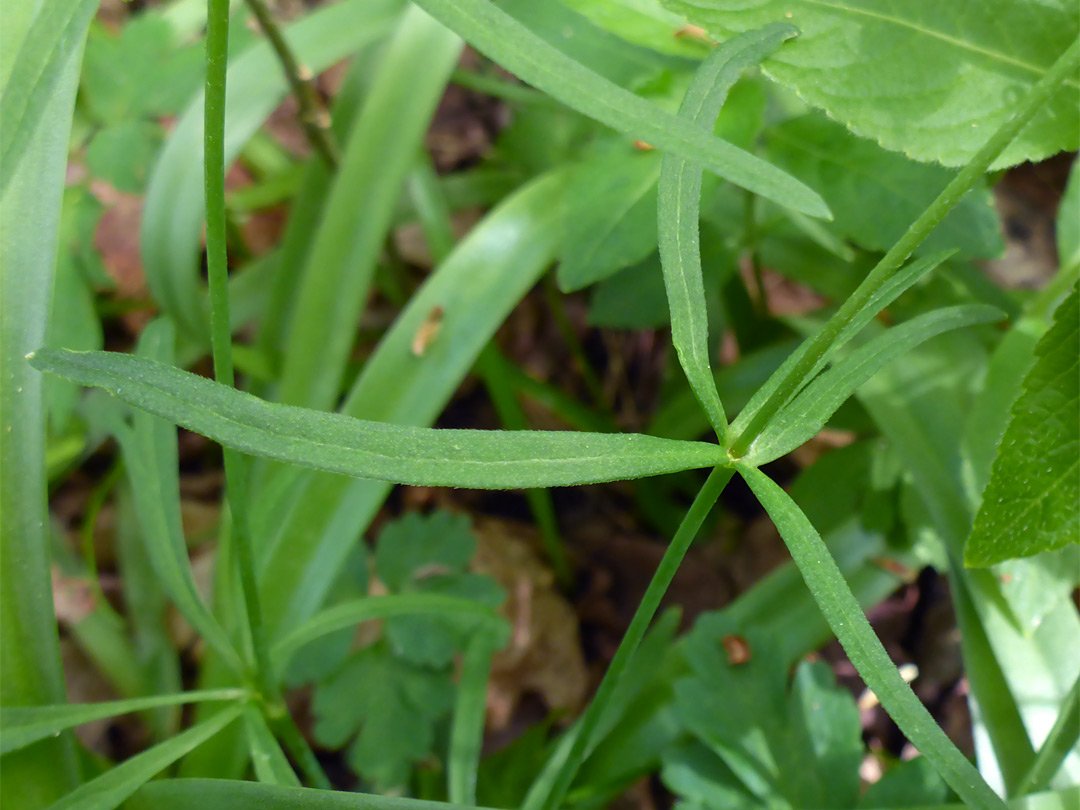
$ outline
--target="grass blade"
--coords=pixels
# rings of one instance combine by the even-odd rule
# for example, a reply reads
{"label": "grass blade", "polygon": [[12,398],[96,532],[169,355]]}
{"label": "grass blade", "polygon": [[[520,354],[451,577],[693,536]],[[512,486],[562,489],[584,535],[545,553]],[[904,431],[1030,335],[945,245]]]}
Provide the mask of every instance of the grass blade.
{"label": "grass blade", "polygon": [[486,710],[488,681],[494,653],[505,644],[505,638],[496,638],[494,634],[482,630],[473,634],[463,655],[450,739],[448,763],[448,790],[450,803],[468,806],[476,805],[477,775],[481,756]]}
{"label": "grass blade", "polygon": [[53,805],[49,810],[112,810],[120,805],[141,787],[163,769],[198,746],[235,720],[244,709],[240,704],[225,709],[186,731],[129,759],[75,790]]}
{"label": "grass blade", "polygon": [[367,597],[343,603],[327,609],[318,614],[280,639],[273,648],[274,661],[279,671],[286,667],[295,653],[306,644],[330,633],[368,621],[398,616],[443,615],[475,619],[478,624],[500,625],[505,621],[490,608],[474,600],[435,594],[412,593]]}
{"label": "grass blade", "polygon": [[299,787],[300,782],[260,711],[253,705],[245,706],[244,719],[253,767],[258,780],[263,783]]}
{"label": "grass blade", "polygon": [[323,218],[304,267],[286,345],[276,399],[281,402],[326,410],[337,402],[348,359],[377,260],[387,235],[395,206],[437,103],[463,46],[459,38],[415,6],[407,11],[391,40],[347,144],[339,173],[323,208]]}
{"label": "grass blade", "polygon": [[[0,560],[0,703],[9,706],[60,702],[65,698],[50,580],[45,431],[45,407],[42,376],[26,365],[25,355],[44,342],[57,252],[61,204],[82,40],[71,45],[63,72],[49,94],[31,141],[18,166],[4,158],[4,170],[13,172],[0,201],[0,419]],[[77,764],[67,735],[0,761],[0,802],[9,807],[42,808],[77,783]],[[30,40],[26,33],[34,28],[34,12],[43,13],[43,4],[6,4],[0,29],[9,79],[20,67],[7,57]],[[0,125],[5,135],[19,124],[8,117],[8,82],[0,108]],[[49,8],[68,6],[61,0]]]}
{"label": "grass blade", "polygon": [[886,365],[927,340],[946,331],[1002,319],[1005,315],[996,308],[984,305],[960,305],[924,314],[886,331],[816,378],[779,414],[749,449],[744,461],[749,465],[760,466],[792,451],[816,435],[832,415],[855,390]]}
{"label": "grass blade", "polygon": [[36,741],[89,722],[153,708],[182,705],[194,702],[240,700],[246,696],[246,691],[238,689],[220,689],[144,697],[90,704],[65,704],[29,707],[0,707],[0,723],[4,730],[0,743],[0,754],[6,754]]}
{"label": "grass blade", "polygon": [[1076,749],[1077,741],[1080,736],[1080,679],[1079,677],[1060,706],[1058,718],[1039,750],[1033,763],[1019,783],[1016,794],[1021,796],[1045,789],[1049,785],[1069,754]]}
{"label": "grass blade", "polygon": [[[702,171],[700,165],[670,154],[663,157],[658,192],[658,219],[659,247],[671,317],[672,341],[691,387],[708,416],[722,443],[726,438],[727,420],[711,372],[707,313],[699,243],[699,223]],[[730,89],[745,68],[757,64],[798,32],[793,25],[777,24],[733,38],[715,50],[696,72],[680,107],[679,117],[708,132],[719,113]]]}
{"label": "grass blade", "polygon": [[344,415],[269,403],[240,391],[156,361],[119,353],[42,350],[33,356],[34,367],[61,375],[85,385],[102,388],[130,404],[213,439],[227,448],[338,474],[414,485],[499,489],[577,485],[651,476],[722,464],[727,457],[717,445],[669,440],[637,434],[595,434],[566,431],[491,431],[414,428],[360,420]]}
{"label": "grass blade", "polygon": [[4,87],[0,107],[0,121],[4,122],[0,137],[0,197],[4,194],[20,165],[23,156],[50,112],[50,103],[67,76],[76,71],[89,25],[98,5],[98,0],[45,0],[40,6],[24,38]]}
{"label": "grass blade", "polygon": [[255,807],[261,810],[464,810],[463,805],[360,793],[309,789],[230,780],[204,779],[173,779],[154,782],[141,789],[131,803],[134,810],[250,810]]}
{"label": "grass blade", "polygon": [[626,134],[701,165],[733,183],[782,205],[816,217],[830,217],[829,209],[819,195],[781,170],[677,117],[603,78],[546,41],[488,0],[420,0],[420,6],[483,53],[517,76],[572,108]]}
{"label": "grass blade", "polygon": [[[202,175],[191,168],[203,164],[203,100],[201,92],[184,112],[160,154],[149,183],[140,236],[141,255],[152,296],[185,336],[205,347],[209,342],[208,307],[201,280],[202,233],[205,209]],[[401,0],[349,0],[320,9],[285,29],[284,36],[299,60],[316,74],[365,45],[382,37],[389,29],[401,8]],[[287,85],[269,43],[261,41],[236,58],[229,68],[226,119],[225,163],[230,163],[286,95]]]}
{"label": "grass blade", "polygon": [[781,488],[757,469],[740,464],[737,468],[773,520],[819,607],[862,678],[907,737],[938,771],[946,782],[969,806],[982,810],[1004,808],[1004,803],[985,782],[974,767],[948,738],[900,675],[866,618],[864,613],[820,536],[799,508]]}

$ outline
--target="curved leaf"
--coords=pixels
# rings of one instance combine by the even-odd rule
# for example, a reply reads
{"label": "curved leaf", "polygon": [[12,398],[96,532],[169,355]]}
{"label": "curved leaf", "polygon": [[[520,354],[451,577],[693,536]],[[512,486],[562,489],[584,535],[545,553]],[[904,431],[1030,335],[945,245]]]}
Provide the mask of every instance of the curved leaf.
{"label": "curved leaf", "polygon": [[[858,133],[918,159],[958,166],[967,163],[994,130],[1012,116],[1017,102],[1044,74],[1080,32],[1080,8],[1071,0],[951,0],[946,4],[931,0],[665,0],[667,5],[722,39],[783,18],[803,32],[796,42],[765,63],[768,74]],[[1074,73],[1046,107],[994,163],[995,168],[1043,158],[1064,150],[1076,149],[1080,130],[1077,78]]]}

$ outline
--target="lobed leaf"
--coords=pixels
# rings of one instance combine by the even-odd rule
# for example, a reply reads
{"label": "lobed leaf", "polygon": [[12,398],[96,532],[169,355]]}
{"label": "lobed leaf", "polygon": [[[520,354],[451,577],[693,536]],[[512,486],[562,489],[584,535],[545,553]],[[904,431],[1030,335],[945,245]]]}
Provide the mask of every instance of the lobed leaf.
{"label": "lobed leaf", "polygon": [[764,161],[707,133],[605,79],[550,44],[488,0],[420,0],[419,5],[485,54],[522,79],[573,108],[619,131],[698,163],[737,185],[785,206],[818,217],[830,217],[828,208],[817,193]]}
{"label": "lobed leaf", "polygon": [[[672,340],[689,383],[722,441],[726,435],[727,421],[711,372],[708,322],[699,243],[699,223],[702,171],[700,166],[675,155],[666,155],[662,163],[658,194],[658,225],[660,254],[671,317]],[[745,68],[758,63],[798,32],[793,26],[779,23],[736,38],[715,50],[703,63],[694,76],[680,107],[679,118],[707,131],[716,119],[731,87]]]}
{"label": "lobed leaf", "polygon": [[1080,394],[1080,364],[1077,347],[1080,324],[1077,286],[1056,311],[1052,326],[1035,347],[1036,362],[1023,381],[1021,395],[1014,404],[974,525],[963,552],[966,565],[986,566],[1013,558],[1027,556],[1079,542],[1078,523],[1080,519],[1080,427],[1076,418]]}
{"label": "lobed leaf", "polygon": [[986,305],[960,305],[924,314],[886,331],[816,378],[781,411],[751,446],[745,458],[746,463],[759,466],[786,454],[813,438],[840,406],[865,382],[883,367],[929,339],[944,332],[976,324],[992,322],[1004,318],[1000,310]]}
{"label": "lobed leaf", "polygon": [[240,689],[220,689],[187,692],[168,695],[161,695],[87,704],[66,704],[25,707],[0,707],[0,724],[3,728],[3,734],[0,738],[0,754],[6,754],[36,741],[89,722],[158,707],[173,706],[206,701],[233,701],[243,699],[247,693]]}
{"label": "lobed leaf", "polygon": [[[1012,116],[1017,103],[1080,33],[1080,11],[1072,0],[1032,2],[1025,0],[952,0],[946,13],[936,0],[665,0],[665,4],[722,40],[783,18],[803,31],[797,42],[765,63],[766,73],[856,132],[921,161],[937,161],[949,166],[965,165],[982,145],[987,135]],[[995,162],[997,168],[1078,148],[1078,82],[1075,72],[1041,112]]]}

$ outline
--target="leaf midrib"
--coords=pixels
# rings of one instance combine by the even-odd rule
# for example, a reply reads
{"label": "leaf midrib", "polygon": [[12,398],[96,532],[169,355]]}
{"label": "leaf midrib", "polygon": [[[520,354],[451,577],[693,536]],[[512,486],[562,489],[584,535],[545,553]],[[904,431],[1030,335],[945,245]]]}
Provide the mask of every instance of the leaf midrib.
{"label": "leaf midrib", "polygon": [[[880,20],[884,22],[906,28],[933,39],[945,42],[960,49],[972,52],[1026,71],[1040,79],[1048,70],[995,50],[991,50],[935,30],[927,28],[910,21],[884,13],[850,6],[834,0],[803,0],[805,3]],[[1080,84],[1074,79],[1066,79],[1063,84],[1080,88]]]}

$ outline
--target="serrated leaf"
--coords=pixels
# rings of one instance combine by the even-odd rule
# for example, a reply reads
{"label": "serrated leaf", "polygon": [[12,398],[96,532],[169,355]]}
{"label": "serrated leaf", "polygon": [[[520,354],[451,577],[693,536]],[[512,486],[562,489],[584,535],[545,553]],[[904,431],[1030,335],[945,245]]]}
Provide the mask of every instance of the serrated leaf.
{"label": "serrated leaf", "polygon": [[656,187],[660,172],[660,155],[623,148],[612,148],[609,152],[586,162],[573,173],[569,182],[565,220],[565,233],[557,275],[559,286],[565,292],[575,291],[608,277],[620,270],[645,258],[656,247]]}
{"label": "serrated leaf", "polygon": [[[859,137],[819,113],[790,119],[766,131],[766,153],[771,160],[819,191],[836,216],[833,228],[865,249],[884,251],[892,246],[953,177],[953,173],[941,166],[915,162],[897,153],[887,151],[868,139]],[[964,257],[985,258],[1001,255],[1004,245],[991,194],[982,182],[970,191],[916,250],[917,255],[954,248]]]}
{"label": "serrated leaf", "polygon": [[946,331],[1001,319],[1004,314],[995,308],[984,305],[961,305],[927,313],[888,330],[855,351],[832,368],[815,379],[782,410],[752,445],[746,456],[747,463],[761,465],[790,452],[813,437],[856,389],[886,365],[933,337]]}
{"label": "serrated leaf", "polygon": [[323,744],[337,748],[350,742],[347,758],[357,772],[383,790],[404,787],[412,765],[430,755],[435,741],[434,724],[449,712],[453,701],[453,688],[447,673],[428,670],[397,658],[383,644],[375,644],[358,651],[337,674],[317,687],[312,706],[316,719],[314,733]]}
{"label": "serrated leaf", "polygon": [[815,192],[764,161],[705,132],[605,79],[547,42],[487,0],[421,0],[420,6],[479,50],[519,77],[573,108],[617,130],[662,149],[699,163],[729,181],[780,204],[813,216],[829,217],[827,206]]}
{"label": "serrated leaf", "polygon": [[1080,514],[1080,459],[1080,427],[1076,416],[1080,397],[1080,354],[1077,350],[1079,327],[1077,286],[1056,311],[1051,328],[1036,345],[1036,362],[1023,381],[1021,397],[1015,403],[972,530],[965,547],[965,563],[972,566],[986,566],[1009,559],[1026,556],[1080,542],[1077,519]]}
{"label": "serrated leaf", "polygon": [[[1047,0],[1035,3],[1024,0],[954,0],[946,5],[930,0],[665,0],[666,4],[721,40],[781,19],[796,25],[803,32],[796,42],[764,64],[768,74],[861,135],[920,160],[956,166],[966,163],[995,129],[1011,117],[1016,104],[1076,38],[1080,29],[1080,11],[1072,0]],[[993,164],[1001,168],[1078,147],[1078,81],[1074,75],[1055,93],[1050,102]]]}
{"label": "serrated leaf", "polygon": [[356,419],[344,415],[269,403],[246,393],[153,360],[117,353],[83,353],[43,349],[33,356],[31,365],[107,391],[136,407],[200,433],[228,447],[256,455],[341,474],[417,485],[501,489],[574,485],[654,475],[722,464],[728,456],[715,444],[666,440],[638,434],[598,434],[573,432],[444,430],[399,426]]}
{"label": "serrated leaf", "polygon": [[407,589],[413,579],[427,567],[427,573],[459,573],[465,570],[475,551],[476,539],[472,533],[469,518],[465,515],[439,510],[427,515],[410,513],[386,525],[382,530],[376,543],[375,566],[378,577],[392,591],[399,592]]}

